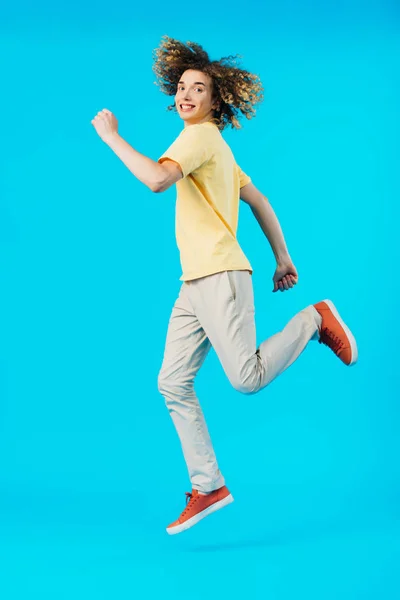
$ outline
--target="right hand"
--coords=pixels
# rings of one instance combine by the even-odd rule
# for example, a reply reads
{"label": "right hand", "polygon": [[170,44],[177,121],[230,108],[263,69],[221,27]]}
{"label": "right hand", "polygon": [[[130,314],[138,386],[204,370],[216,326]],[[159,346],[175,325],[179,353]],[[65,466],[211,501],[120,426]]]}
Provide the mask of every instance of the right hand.
{"label": "right hand", "polygon": [[273,279],[274,287],[273,292],[282,291],[288,290],[296,285],[298,281],[298,274],[296,269],[293,263],[289,259],[289,261],[278,263]]}
{"label": "right hand", "polygon": [[114,136],[118,134],[118,122],[116,118],[110,110],[106,109],[101,110],[97,114],[91,122],[100,138],[106,143]]}

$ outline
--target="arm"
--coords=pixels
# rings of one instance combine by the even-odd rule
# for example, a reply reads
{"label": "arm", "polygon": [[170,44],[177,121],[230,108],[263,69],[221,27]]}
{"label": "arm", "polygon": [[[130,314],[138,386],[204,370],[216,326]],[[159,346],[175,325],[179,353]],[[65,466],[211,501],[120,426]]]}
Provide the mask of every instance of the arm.
{"label": "arm", "polygon": [[271,205],[268,200],[251,182],[240,189],[240,198],[249,205],[263,232],[268,239],[276,259],[278,263],[283,263],[291,260],[289,254],[279,222]]}
{"label": "arm", "polygon": [[155,192],[165,191],[183,176],[180,168],[177,163],[167,160],[162,164],[155,161],[138,152],[123,139],[118,133],[118,123],[114,115],[108,109],[104,109],[91,121],[102,140],[107,144],[133,174],[138,179],[150,189]]}
{"label": "arm", "polygon": [[132,147],[119,135],[115,133],[106,143],[137,178],[154,192],[158,193],[166,190],[177,181],[182,178],[182,173],[177,163],[167,160],[161,164],[141,154]]}
{"label": "arm", "polygon": [[267,198],[263,196],[251,182],[241,188],[240,193],[241,199],[249,205],[260,226],[270,243],[277,262],[277,267],[273,279],[274,287],[272,291],[277,292],[278,290],[282,292],[291,288],[298,283],[298,273],[289,255],[279,222]]}

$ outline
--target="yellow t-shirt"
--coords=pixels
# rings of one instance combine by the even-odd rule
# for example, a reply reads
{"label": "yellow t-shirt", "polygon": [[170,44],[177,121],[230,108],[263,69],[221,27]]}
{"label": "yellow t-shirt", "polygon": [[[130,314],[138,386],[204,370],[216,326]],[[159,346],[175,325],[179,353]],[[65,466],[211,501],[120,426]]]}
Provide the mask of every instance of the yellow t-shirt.
{"label": "yellow t-shirt", "polygon": [[180,253],[181,264],[183,273],[180,280],[187,281],[227,270],[247,270],[252,274],[252,267],[243,252],[236,238],[241,188],[252,180],[237,165],[230,147],[223,138],[217,126],[211,122],[186,126],[169,148],[158,160],[160,164],[167,158],[179,163],[184,177],[176,183],[177,193],[175,226],[177,243]]}

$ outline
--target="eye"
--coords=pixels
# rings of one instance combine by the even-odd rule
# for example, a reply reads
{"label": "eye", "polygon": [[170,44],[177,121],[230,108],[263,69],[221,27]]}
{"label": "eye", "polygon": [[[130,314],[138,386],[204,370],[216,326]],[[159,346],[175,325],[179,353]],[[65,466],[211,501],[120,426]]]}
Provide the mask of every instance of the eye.
{"label": "eye", "polygon": [[[185,88],[184,87],[183,85],[179,86],[178,86],[177,90],[179,91]],[[203,89],[199,87],[195,88],[195,90],[197,90],[201,92],[203,91]]]}

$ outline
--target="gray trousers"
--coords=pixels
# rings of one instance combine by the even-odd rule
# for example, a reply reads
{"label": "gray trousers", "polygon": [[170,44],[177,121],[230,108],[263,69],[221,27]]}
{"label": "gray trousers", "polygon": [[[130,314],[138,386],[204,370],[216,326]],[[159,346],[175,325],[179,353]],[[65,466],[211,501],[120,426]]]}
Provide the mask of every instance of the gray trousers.
{"label": "gray trousers", "polygon": [[219,469],[203,413],[194,390],[195,377],[211,347],[213,347],[232,386],[243,394],[253,394],[264,388],[297,359],[311,339],[317,339],[322,319],[312,304],[294,316],[283,329],[256,347],[256,337],[252,275],[247,271],[225,271],[209,276],[183,283],[170,317],[163,361],[158,378],[158,389],[164,398],[179,437],[193,488],[203,492],[209,492],[224,485],[225,481]]}

